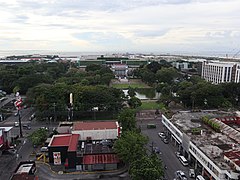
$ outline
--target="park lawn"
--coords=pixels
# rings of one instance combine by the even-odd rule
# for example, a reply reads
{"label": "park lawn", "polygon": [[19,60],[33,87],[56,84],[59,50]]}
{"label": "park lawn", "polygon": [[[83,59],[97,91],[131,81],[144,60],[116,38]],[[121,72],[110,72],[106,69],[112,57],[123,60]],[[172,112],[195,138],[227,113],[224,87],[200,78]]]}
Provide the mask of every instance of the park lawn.
{"label": "park lawn", "polygon": [[128,89],[129,87],[134,88],[148,88],[150,87],[143,83],[141,85],[140,83],[138,84],[133,84],[129,83],[130,84],[112,84],[112,87],[119,89]]}
{"label": "park lawn", "polygon": [[165,107],[164,108],[164,104],[161,103],[159,104],[153,101],[147,102],[142,101],[142,105],[138,108],[142,110],[147,110],[160,109],[164,109]]}

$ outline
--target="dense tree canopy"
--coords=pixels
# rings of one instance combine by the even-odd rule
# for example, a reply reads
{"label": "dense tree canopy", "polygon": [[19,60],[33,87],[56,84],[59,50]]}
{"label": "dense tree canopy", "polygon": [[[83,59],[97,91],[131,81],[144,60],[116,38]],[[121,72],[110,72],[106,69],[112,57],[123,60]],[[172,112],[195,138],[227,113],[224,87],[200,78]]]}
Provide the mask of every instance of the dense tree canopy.
{"label": "dense tree canopy", "polygon": [[130,168],[129,172],[132,180],[157,180],[164,176],[164,174],[161,161],[160,160],[157,156],[156,154],[153,154],[149,156],[143,156],[138,158],[134,161],[130,167]]}
{"label": "dense tree canopy", "polygon": [[114,150],[123,161],[123,162],[131,164],[134,161],[138,159],[146,154],[146,150],[144,147],[144,146],[147,142],[147,138],[141,134],[134,131],[129,131],[124,133],[123,133],[122,137],[115,142],[114,145]]}
{"label": "dense tree canopy", "polygon": [[30,64],[18,65],[1,65],[0,68],[0,79],[1,79],[0,83],[1,89],[5,90],[8,93],[12,93],[15,86],[18,86],[21,93],[21,94],[25,94],[27,92],[28,88],[34,87],[40,83],[53,83],[56,79],[60,77],[67,72],[68,64],[58,63],[41,63],[43,64],[35,63],[28,63]]}
{"label": "dense tree canopy", "polygon": [[36,105],[36,109],[40,111],[44,111],[48,110],[52,108],[54,103],[55,103],[58,110],[65,110],[66,106],[69,102],[69,97],[70,93],[73,93],[74,109],[77,110],[91,111],[94,107],[98,107],[99,110],[117,110],[121,109],[124,98],[124,94],[121,90],[107,87],[103,86],[83,86],[80,84],[76,84],[71,86],[64,83],[57,83],[52,85],[46,84],[41,84],[30,89],[27,94],[27,101],[32,103]]}
{"label": "dense tree canopy", "polygon": [[32,144],[35,145],[40,145],[45,142],[45,141],[47,138],[47,130],[43,128],[41,128],[35,131],[29,136],[31,141],[32,141]]}
{"label": "dense tree canopy", "polygon": [[119,113],[118,118],[118,120],[121,125],[121,126],[123,130],[124,131],[128,131],[135,130],[136,128],[136,120],[135,113],[136,115],[136,110],[132,109],[124,109]]}

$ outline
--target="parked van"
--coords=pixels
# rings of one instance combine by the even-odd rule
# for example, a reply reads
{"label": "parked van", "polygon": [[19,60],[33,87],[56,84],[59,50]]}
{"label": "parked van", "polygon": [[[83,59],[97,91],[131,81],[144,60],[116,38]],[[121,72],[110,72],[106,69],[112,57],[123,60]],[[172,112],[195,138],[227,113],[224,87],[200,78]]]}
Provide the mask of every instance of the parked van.
{"label": "parked van", "polygon": [[179,156],[179,159],[181,163],[185,166],[188,166],[188,162],[184,156]]}
{"label": "parked van", "polygon": [[198,175],[196,178],[196,180],[204,180],[206,179],[202,177],[204,176]]}
{"label": "parked van", "polygon": [[147,128],[149,129],[156,128],[156,125],[154,124],[147,124]]}

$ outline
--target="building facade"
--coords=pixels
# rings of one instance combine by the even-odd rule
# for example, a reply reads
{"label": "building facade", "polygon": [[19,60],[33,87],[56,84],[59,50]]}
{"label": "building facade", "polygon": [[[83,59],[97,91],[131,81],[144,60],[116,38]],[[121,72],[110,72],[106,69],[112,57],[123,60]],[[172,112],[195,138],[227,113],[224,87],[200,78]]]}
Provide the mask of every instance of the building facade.
{"label": "building facade", "polygon": [[239,64],[235,62],[218,62],[208,61],[204,61],[202,64],[202,75],[201,73],[202,78],[206,80],[215,84],[225,83],[230,82],[234,82],[238,83],[240,78],[240,64]]}
{"label": "building facade", "polygon": [[[211,180],[237,180],[240,178],[240,174],[239,167],[240,169],[239,152],[240,146],[238,142],[238,137],[237,135],[236,140],[228,136],[232,130],[228,125],[224,124],[218,119],[214,119],[215,122],[219,122],[221,124],[222,132],[220,133],[216,133],[210,130],[205,127],[200,128],[201,130],[198,135],[194,135],[191,130],[197,127],[199,128],[201,123],[191,123],[191,120],[183,119],[185,121],[177,124],[173,121],[173,117],[171,120],[166,117],[162,114],[162,122],[167,132],[178,147],[179,151],[186,157],[195,170],[198,169],[199,171],[198,173],[206,177]],[[185,124],[189,124],[187,125],[191,128],[186,128]],[[234,143],[234,148],[232,147]],[[196,125],[196,127],[193,126]]]}

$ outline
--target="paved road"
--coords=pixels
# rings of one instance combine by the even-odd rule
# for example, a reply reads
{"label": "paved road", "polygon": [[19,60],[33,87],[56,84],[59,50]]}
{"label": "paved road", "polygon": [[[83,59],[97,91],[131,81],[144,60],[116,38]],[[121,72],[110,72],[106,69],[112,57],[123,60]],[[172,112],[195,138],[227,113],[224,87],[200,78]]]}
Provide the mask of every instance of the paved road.
{"label": "paved road", "polygon": [[11,95],[6,95],[6,98],[8,99],[6,99],[2,102],[0,104],[0,108],[1,108],[7,104],[15,99],[14,94],[9,94]]}
{"label": "paved road", "polygon": [[37,174],[40,178],[42,180],[66,180],[64,179],[71,180],[94,180],[98,179],[105,180],[119,180],[120,178],[119,179],[120,175],[121,177],[121,180],[129,180],[129,178],[121,175],[125,174],[124,171],[126,170],[124,170],[117,172],[112,172],[104,173],[100,172],[96,173],[78,173],[80,172],[65,174],[58,174],[50,170],[49,166],[46,165],[42,163],[37,163],[37,170],[38,168]]}
{"label": "paved road", "polygon": [[[182,165],[176,156],[175,153],[177,151],[177,147],[175,146],[173,142],[169,142],[169,144],[165,144],[158,135],[158,133],[163,131],[163,126],[159,118],[157,119],[145,120],[139,121],[138,120],[138,125],[140,125],[142,130],[142,133],[148,136],[149,138],[149,142],[148,146],[149,150],[151,150],[151,146],[153,142],[153,146],[158,147],[162,153],[162,154],[158,157],[162,159],[163,165],[167,165],[167,169],[165,171],[165,177],[169,180],[173,180],[175,177],[175,172],[178,170],[182,170],[188,177],[188,172],[189,168]],[[157,125],[157,128],[155,129],[147,129],[147,124],[149,123],[153,123]]]}

